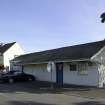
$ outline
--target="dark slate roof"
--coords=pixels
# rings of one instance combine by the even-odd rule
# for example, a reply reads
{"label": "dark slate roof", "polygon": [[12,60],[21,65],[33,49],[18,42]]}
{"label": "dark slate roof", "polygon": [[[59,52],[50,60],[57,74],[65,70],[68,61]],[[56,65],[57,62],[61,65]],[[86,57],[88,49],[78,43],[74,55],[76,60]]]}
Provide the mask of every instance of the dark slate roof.
{"label": "dark slate roof", "polygon": [[0,53],[2,54],[6,51],[13,45],[17,42],[13,42],[13,43],[1,44],[0,47]]}
{"label": "dark slate roof", "polygon": [[56,49],[48,50],[45,51],[32,53],[28,54],[22,55],[14,59],[14,61],[20,61],[20,63],[38,63],[52,61],[58,61],[73,60],[78,60],[89,59],[95,54],[102,48],[105,46],[105,40],[103,40],[101,41],[94,42],[83,44],[77,45],[65,47]]}

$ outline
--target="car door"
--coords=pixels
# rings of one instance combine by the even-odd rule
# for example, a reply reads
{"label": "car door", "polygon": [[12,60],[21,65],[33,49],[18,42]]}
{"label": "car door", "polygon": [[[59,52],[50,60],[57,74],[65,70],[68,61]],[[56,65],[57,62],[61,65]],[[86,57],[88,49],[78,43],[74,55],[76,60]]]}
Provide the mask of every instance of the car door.
{"label": "car door", "polygon": [[13,77],[15,81],[23,81],[24,77],[23,78],[23,73],[21,72],[15,72],[14,75],[14,77]]}

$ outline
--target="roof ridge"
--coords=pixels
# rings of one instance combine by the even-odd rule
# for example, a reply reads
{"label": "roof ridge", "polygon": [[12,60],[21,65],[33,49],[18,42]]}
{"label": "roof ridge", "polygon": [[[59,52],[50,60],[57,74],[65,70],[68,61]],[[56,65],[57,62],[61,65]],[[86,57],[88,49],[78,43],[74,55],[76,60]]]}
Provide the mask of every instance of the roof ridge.
{"label": "roof ridge", "polygon": [[15,58],[14,60],[19,60],[25,62],[38,62],[49,61],[53,61],[68,60],[83,59],[89,59],[95,54],[104,46],[105,46],[105,40],[101,40],[103,41],[99,41],[87,43],[76,45],[65,47],[54,49],[48,50],[37,52],[27,54],[23,55],[20,56]]}
{"label": "roof ridge", "polygon": [[104,40],[97,41],[85,43],[72,45],[70,46],[61,47],[52,49],[45,50],[36,52],[28,53],[20,56],[28,55],[36,53],[40,53],[49,51],[62,49],[65,48],[73,47],[78,46],[90,44],[94,43],[105,42],[105,38]]}
{"label": "roof ridge", "polygon": [[0,53],[3,53],[8,50],[11,46],[15,44],[17,42],[10,42],[12,43],[7,43],[2,45],[1,47],[0,45]]}
{"label": "roof ridge", "polygon": [[7,44],[13,44],[17,42],[6,42],[8,43],[4,43]]}

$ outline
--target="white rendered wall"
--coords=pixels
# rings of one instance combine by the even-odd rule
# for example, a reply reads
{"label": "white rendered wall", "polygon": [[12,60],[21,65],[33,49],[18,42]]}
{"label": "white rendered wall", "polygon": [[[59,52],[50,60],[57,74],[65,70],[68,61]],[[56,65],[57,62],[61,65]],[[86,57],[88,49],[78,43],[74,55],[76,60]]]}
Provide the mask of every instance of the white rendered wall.
{"label": "white rendered wall", "polygon": [[99,87],[103,87],[103,84],[105,84],[105,47],[104,47],[90,59],[93,60],[91,61],[97,62],[98,67],[99,77],[98,76],[99,80]]}
{"label": "white rendered wall", "polygon": [[98,77],[99,79],[98,74],[98,67],[94,65],[95,66],[91,66],[87,68],[88,72],[87,70],[88,73],[84,75],[82,73],[82,75],[77,72],[79,71],[70,71],[69,65],[66,63],[64,65],[64,70],[63,74],[64,72],[63,78],[63,82],[66,84],[83,85],[90,86],[98,86]]}
{"label": "white rendered wall", "polygon": [[10,60],[14,59],[15,55],[20,55],[24,54],[24,52],[20,46],[16,43],[11,47],[3,54],[4,58],[4,65],[5,67],[9,66],[10,69]]}
{"label": "white rendered wall", "polygon": [[[47,69],[47,64],[39,64],[35,65],[25,65],[24,68],[24,72],[34,75],[38,80],[43,81],[51,81],[51,72],[48,72]],[[56,80],[56,74],[54,69],[53,68],[52,77],[52,81],[55,82]]]}
{"label": "white rendered wall", "polygon": [[[66,63],[64,63],[63,74],[63,83],[66,84],[80,85],[91,86],[96,86],[100,85],[98,83],[98,78],[99,80],[98,75],[98,67],[96,65],[88,67],[87,70],[88,70],[88,74],[84,75],[81,75],[77,72],[79,71],[70,71],[69,65]],[[28,65],[24,67],[24,72],[35,75],[36,76],[38,80],[45,81],[51,81],[51,72],[48,72],[47,69],[47,64],[39,64],[37,65]],[[53,69],[53,74],[52,72],[53,78],[53,82],[56,82],[56,69]]]}

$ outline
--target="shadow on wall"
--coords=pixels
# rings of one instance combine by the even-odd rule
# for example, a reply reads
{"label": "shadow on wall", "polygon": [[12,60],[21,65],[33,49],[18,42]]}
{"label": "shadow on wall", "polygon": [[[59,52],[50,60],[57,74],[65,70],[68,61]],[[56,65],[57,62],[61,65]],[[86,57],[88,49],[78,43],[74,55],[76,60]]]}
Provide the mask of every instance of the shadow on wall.
{"label": "shadow on wall", "polygon": [[86,101],[88,102],[83,102],[72,104],[75,105],[105,105],[105,103],[94,101]]}
{"label": "shadow on wall", "polygon": [[29,101],[11,101],[7,102],[7,105],[55,105],[57,104],[53,104],[41,103]]}

